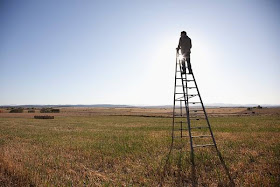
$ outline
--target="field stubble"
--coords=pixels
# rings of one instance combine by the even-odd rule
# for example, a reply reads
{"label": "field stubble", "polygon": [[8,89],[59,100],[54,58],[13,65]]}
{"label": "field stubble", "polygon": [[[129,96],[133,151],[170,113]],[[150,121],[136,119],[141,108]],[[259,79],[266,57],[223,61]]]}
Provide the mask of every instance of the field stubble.
{"label": "field stubble", "polygon": [[[75,115],[57,114],[54,120],[39,120],[33,119],[27,114],[18,114],[8,115],[3,112],[0,116],[0,186],[44,186],[48,185],[61,186],[71,185],[76,186],[113,186],[118,185],[155,186],[161,183],[165,186],[181,186],[191,184],[190,166],[188,146],[188,140],[185,140],[187,147],[181,151],[173,150],[167,166],[167,172],[162,172],[171,141],[170,135],[171,127],[171,119],[167,117],[145,117],[124,114],[126,116],[114,115]],[[237,186],[277,186],[280,181],[279,177],[280,173],[280,117],[277,113],[272,115],[240,116],[224,116],[210,118],[218,146]],[[200,185],[226,185],[228,181],[222,168],[212,149],[200,149],[196,151],[197,177]]]}

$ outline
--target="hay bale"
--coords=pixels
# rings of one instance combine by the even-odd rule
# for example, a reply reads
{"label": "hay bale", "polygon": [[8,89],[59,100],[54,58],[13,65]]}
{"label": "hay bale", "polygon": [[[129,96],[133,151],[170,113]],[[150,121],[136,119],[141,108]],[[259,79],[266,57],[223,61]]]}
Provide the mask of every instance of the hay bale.
{"label": "hay bale", "polygon": [[60,109],[52,109],[51,112],[54,113],[60,113]]}
{"label": "hay bale", "polygon": [[46,108],[42,108],[40,111],[40,113],[59,113],[60,111],[60,109]]}
{"label": "hay bale", "polygon": [[34,116],[35,119],[54,119],[54,116],[50,116],[47,115],[43,116]]}
{"label": "hay bale", "polygon": [[40,113],[51,113],[51,108],[42,108],[40,111]]}
{"label": "hay bale", "polygon": [[9,113],[23,113],[23,108],[14,108],[12,109],[11,109]]}

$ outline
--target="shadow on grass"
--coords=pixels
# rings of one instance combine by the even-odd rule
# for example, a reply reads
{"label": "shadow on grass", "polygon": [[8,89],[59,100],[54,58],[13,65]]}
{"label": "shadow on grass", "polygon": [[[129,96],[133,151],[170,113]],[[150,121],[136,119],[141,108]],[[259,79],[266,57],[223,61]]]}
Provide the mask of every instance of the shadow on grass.
{"label": "shadow on grass", "polygon": [[[217,149],[217,153],[211,152],[212,156],[206,152],[199,152],[202,154],[197,154],[194,159],[199,163],[192,162],[191,157],[190,151],[183,151],[182,147],[176,152],[172,154],[174,151],[172,147],[166,157],[162,161],[163,168],[161,169],[159,186],[165,186],[166,182],[169,177],[175,178],[174,185],[179,186],[188,186],[209,185],[209,181],[214,181],[213,177],[211,173],[215,170],[219,181],[218,185],[227,186],[235,186],[234,182],[231,176],[228,168],[225,163],[221,154]],[[218,168],[217,163],[213,163],[213,156],[217,154],[220,163],[223,168]],[[229,181],[227,183],[224,178],[220,177],[223,169],[224,169],[226,175]],[[204,175],[210,174],[208,181],[202,181],[206,178]],[[203,171],[207,169],[209,171]],[[211,182],[210,185],[214,185]],[[198,172],[198,177],[197,175]]]}

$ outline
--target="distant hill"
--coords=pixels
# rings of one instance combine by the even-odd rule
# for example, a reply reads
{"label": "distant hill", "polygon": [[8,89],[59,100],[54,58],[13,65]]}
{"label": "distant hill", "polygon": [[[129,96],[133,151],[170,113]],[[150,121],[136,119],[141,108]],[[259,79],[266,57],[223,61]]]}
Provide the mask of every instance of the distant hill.
{"label": "distant hill", "polygon": [[[54,108],[65,107],[93,107],[112,108],[133,108],[137,107],[148,108],[170,108],[174,106],[172,105],[156,105],[152,106],[146,105],[123,105],[105,104],[101,104],[83,105],[72,105],[68,104],[70,105],[0,105],[0,108],[14,107],[33,108],[45,108],[50,107]],[[205,104],[205,107],[217,108],[220,107],[256,107],[259,105],[257,104],[233,104],[217,103],[214,103],[210,104]],[[280,107],[280,105],[269,105],[265,104],[260,106],[264,107],[268,107],[271,108],[276,107]]]}

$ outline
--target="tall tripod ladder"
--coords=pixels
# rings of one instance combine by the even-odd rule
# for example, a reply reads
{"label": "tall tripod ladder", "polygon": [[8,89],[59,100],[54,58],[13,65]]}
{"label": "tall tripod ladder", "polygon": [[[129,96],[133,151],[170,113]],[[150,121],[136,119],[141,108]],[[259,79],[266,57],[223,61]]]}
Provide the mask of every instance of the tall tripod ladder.
{"label": "tall tripod ladder", "polygon": [[[170,152],[173,148],[174,140],[178,138],[181,139],[185,138],[189,138],[190,146],[190,159],[192,166],[192,170],[193,186],[196,186],[196,176],[194,154],[194,150],[198,148],[211,147],[215,149],[220,160],[223,166],[230,181],[232,186],[234,186],[232,179],[221,154],[217,147],[217,146],[205,108],[196,82],[194,74],[188,71],[183,73],[182,64],[184,59],[179,59],[179,55],[177,52],[176,57],[175,79],[174,94],[173,113],[172,130],[172,142]],[[199,144],[195,144],[195,139],[207,139],[208,143]],[[202,120],[206,121],[206,125],[195,125],[195,122],[199,122]]]}

